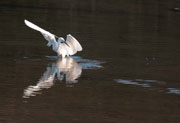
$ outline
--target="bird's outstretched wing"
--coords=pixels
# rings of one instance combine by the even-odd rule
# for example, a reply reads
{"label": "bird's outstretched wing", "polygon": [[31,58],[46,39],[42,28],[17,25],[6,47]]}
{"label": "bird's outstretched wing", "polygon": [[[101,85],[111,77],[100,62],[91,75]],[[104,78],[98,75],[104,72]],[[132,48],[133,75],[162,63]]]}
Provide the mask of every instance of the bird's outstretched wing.
{"label": "bird's outstretched wing", "polygon": [[72,52],[70,52],[70,55],[74,55],[77,51],[82,51],[82,46],[80,44],[72,35],[68,34],[66,38],[66,42],[70,48]]}
{"label": "bird's outstretched wing", "polygon": [[25,24],[29,27],[37,31],[41,32],[45,39],[50,42],[52,43],[52,42],[56,41],[55,36],[55,35],[45,30],[34,24],[27,20],[24,20]]}

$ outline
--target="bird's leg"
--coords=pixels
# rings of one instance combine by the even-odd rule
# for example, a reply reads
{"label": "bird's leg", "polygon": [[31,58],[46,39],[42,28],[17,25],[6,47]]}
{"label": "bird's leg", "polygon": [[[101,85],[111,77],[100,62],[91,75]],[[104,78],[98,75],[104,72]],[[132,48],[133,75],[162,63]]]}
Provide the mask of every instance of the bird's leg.
{"label": "bird's leg", "polygon": [[66,54],[63,53],[62,56],[62,58],[65,58]]}

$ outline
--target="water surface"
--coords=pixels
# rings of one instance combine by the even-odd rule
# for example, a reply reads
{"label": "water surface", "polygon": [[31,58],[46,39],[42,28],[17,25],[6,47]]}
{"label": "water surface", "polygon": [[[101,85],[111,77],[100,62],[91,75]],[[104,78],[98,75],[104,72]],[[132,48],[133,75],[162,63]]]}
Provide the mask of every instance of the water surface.
{"label": "water surface", "polygon": [[[112,0],[110,1],[106,0],[68,1],[44,0],[44,2],[33,1],[23,1],[0,1],[0,8],[0,81],[0,122],[30,123],[35,122],[40,122],[49,123],[53,122],[72,123],[76,122],[81,123],[130,123],[134,122],[143,123],[179,123],[180,121],[180,60],[180,34],[180,13],[177,11],[173,11],[173,8],[178,8],[180,4],[177,0],[169,1],[158,1],[154,0],[148,1],[136,0],[128,1],[122,0],[118,1]],[[46,46],[47,42],[43,38],[41,34],[29,28],[24,25],[24,19],[29,20],[55,34],[64,37],[69,33],[76,37],[82,45],[84,50],[72,57],[65,59],[58,58],[54,52]]]}

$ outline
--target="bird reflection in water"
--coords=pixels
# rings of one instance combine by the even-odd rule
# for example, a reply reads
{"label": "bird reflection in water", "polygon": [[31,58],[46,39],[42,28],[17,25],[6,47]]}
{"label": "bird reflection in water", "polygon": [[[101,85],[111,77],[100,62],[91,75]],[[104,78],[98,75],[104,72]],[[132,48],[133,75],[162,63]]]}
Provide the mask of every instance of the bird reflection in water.
{"label": "bird reflection in water", "polygon": [[37,94],[41,94],[40,90],[45,89],[51,88],[54,84],[54,81],[57,76],[57,79],[61,81],[65,81],[67,85],[73,85],[71,84],[76,83],[79,81],[77,80],[80,76],[82,71],[82,67],[81,65],[77,63],[75,59],[70,57],[66,57],[68,58],[59,58],[56,62],[51,64],[51,66],[47,66],[46,70],[38,82],[35,86],[30,86],[25,89],[24,92],[23,98],[28,98],[32,96],[36,96]]}

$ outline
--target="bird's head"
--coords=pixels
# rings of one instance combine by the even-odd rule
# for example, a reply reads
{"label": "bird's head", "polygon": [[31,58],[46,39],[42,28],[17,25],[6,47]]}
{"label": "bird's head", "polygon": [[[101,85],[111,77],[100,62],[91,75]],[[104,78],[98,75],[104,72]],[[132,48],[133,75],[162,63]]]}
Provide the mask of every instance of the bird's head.
{"label": "bird's head", "polygon": [[58,42],[65,42],[65,39],[63,37],[59,37],[58,40]]}

